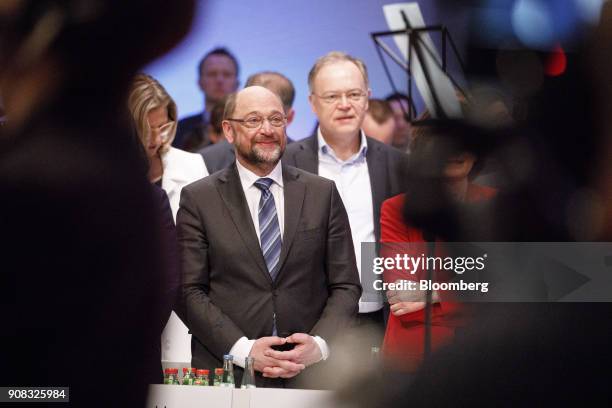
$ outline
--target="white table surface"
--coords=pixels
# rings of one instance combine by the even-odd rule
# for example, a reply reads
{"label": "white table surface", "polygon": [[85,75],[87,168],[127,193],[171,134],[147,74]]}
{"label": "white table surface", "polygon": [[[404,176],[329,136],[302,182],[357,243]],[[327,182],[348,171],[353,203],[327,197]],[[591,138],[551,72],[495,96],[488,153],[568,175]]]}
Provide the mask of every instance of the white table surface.
{"label": "white table surface", "polygon": [[232,388],[172,385],[160,385],[150,385],[147,404],[147,408],[266,408],[310,408],[314,407],[321,408],[331,408],[335,407],[333,392],[317,390],[302,390],[267,388],[260,388],[245,390]]}

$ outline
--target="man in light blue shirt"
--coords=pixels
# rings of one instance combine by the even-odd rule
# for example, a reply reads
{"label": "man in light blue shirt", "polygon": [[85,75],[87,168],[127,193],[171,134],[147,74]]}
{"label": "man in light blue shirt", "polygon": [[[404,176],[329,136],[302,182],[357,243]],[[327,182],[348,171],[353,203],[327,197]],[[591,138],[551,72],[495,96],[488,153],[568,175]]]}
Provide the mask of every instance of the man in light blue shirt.
{"label": "man in light blue shirt", "polygon": [[[286,163],[330,179],[335,182],[348,214],[356,258],[362,284],[374,280],[362,275],[372,271],[361,271],[361,242],[376,242],[380,237],[380,206],[385,199],[402,192],[401,171],[406,159],[404,153],[366,136],[361,128],[368,106],[368,100],[371,94],[366,67],[362,60],[340,52],[331,52],[317,60],[309,73],[310,105],[320,122],[315,135],[288,146],[284,158]],[[359,325],[373,327],[377,336],[372,343],[378,347],[384,333],[383,294],[370,292],[369,299],[362,298],[359,304]],[[364,285],[364,293],[369,291]]]}

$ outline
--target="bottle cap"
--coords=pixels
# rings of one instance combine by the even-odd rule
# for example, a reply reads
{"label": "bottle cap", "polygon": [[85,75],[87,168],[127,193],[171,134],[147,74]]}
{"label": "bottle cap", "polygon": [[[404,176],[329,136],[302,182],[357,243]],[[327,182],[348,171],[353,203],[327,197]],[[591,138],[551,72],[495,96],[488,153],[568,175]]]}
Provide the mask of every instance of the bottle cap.
{"label": "bottle cap", "polygon": [[209,370],[207,369],[198,369],[197,372],[198,377],[200,375],[207,375],[209,374]]}
{"label": "bottle cap", "polygon": [[223,374],[224,371],[223,368],[215,368],[215,374]]}
{"label": "bottle cap", "polygon": [[233,355],[227,354],[223,356],[224,361],[225,360],[228,360],[233,361]]}

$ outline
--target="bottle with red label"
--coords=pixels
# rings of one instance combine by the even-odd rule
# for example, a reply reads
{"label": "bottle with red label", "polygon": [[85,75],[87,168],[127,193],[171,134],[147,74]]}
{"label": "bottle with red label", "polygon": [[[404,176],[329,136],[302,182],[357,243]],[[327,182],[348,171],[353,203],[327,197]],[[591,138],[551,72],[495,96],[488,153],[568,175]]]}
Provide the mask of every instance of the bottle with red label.
{"label": "bottle with red label", "polygon": [[182,384],[185,385],[194,385],[196,368],[185,368],[184,366],[183,371],[183,375]]}
{"label": "bottle with red label", "polygon": [[194,385],[207,386],[209,386],[209,370],[205,369],[198,369],[196,372],[196,377],[194,381]]}
{"label": "bottle with red label", "polygon": [[178,368],[168,368],[164,370],[164,384],[169,385],[176,385],[180,384],[178,377]]}

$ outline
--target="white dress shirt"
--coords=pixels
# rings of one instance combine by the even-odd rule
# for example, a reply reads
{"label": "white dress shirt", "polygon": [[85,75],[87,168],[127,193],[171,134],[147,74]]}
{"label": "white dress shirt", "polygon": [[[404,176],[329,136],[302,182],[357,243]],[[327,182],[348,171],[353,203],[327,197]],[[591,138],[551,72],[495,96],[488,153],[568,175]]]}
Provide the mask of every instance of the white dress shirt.
{"label": "white dress shirt", "polygon": [[[238,173],[258,239],[261,245],[258,210],[262,191],[253,184],[259,179],[262,178],[245,167],[236,159]],[[270,189],[275,203],[281,235],[283,238],[284,230],[284,197],[281,161],[279,161],[273,170],[264,178],[269,178],[273,180]],[[245,358],[249,356],[251,350],[255,342],[255,339],[248,339],[244,335],[233,345],[229,353],[234,357],[234,364],[244,368]],[[321,351],[324,361],[329,355],[329,350],[325,340],[318,336],[313,337]]]}
{"label": "white dress shirt", "polygon": [[[360,146],[358,152],[344,161],[338,158],[333,149],[326,142],[319,128],[317,133],[318,141],[318,175],[334,181],[344,204],[349,220],[359,275],[361,282],[361,242],[375,242],[373,202],[370,178],[366,157],[367,149],[367,140],[362,130],[360,134]],[[383,306],[382,296],[377,302],[359,302],[359,313],[366,313],[380,310]]]}
{"label": "white dress shirt", "polygon": [[209,175],[203,158],[200,154],[187,152],[170,146],[168,151],[162,155],[162,163],[163,171],[161,188],[165,190],[169,200],[173,216],[176,223],[176,215],[178,211],[180,199],[180,194],[184,186]]}

